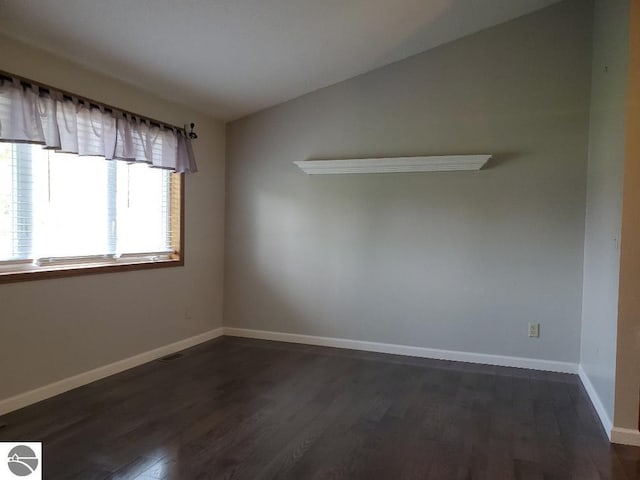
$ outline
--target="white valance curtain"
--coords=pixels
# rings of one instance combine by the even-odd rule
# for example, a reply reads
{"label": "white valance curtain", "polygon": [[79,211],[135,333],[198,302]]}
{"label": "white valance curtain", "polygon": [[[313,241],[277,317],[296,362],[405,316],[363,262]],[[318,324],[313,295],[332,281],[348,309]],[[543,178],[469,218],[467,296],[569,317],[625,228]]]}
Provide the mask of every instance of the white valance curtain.
{"label": "white valance curtain", "polygon": [[183,129],[165,126],[161,127],[143,118],[113,109],[95,105],[84,100],[50,89],[42,89],[35,85],[25,85],[18,79],[0,79],[0,141],[41,144],[44,148],[87,156],[101,156],[109,160],[113,159],[144,163],[154,167],[168,169],[181,173],[192,173],[197,171],[190,140]]}

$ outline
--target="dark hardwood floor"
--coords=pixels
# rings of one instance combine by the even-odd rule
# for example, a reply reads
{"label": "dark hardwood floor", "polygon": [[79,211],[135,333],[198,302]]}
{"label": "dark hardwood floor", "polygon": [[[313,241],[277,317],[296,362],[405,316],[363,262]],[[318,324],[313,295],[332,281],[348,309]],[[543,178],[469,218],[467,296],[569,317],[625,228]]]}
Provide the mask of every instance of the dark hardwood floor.
{"label": "dark hardwood floor", "polygon": [[45,479],[181,479],[368,479],[499,480],[518,479],[547,480],[640,479],[640,449],[609,445],[577,376],[559,374],[225,337],[185,351],[181,358],[156,361],[0,417],[0,440],[43,440]]}

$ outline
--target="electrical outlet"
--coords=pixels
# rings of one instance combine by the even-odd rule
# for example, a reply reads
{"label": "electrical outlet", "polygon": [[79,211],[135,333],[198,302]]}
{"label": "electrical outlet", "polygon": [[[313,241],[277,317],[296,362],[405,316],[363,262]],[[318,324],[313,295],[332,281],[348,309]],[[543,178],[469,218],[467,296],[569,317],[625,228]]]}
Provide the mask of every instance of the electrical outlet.
{"label": "electrical outlet", "polygon": [[538,338],[539,336],[540,324],[538,323],[529,323],[528,328],[528,336],[532,338]]}
{"label": "electrical outlet", "polygon": [[193,318],[193,314],[192,309],[191,307],[186,307],[184,312],[184,316],[185,320],[189,320]]}

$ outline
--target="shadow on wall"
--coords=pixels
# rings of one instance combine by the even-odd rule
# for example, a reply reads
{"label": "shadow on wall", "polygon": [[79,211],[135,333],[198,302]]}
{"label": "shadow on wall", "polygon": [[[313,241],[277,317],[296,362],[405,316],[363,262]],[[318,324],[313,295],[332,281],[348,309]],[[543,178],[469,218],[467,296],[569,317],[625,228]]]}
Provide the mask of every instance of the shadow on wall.
{"label": "shadow on wall", "polygon": [[509,162],[517,161],[519,154],[514,153],[500,153],[498,154],[493,154],[491,158],[485,165],[482,170],[485,170],[498,168]]}

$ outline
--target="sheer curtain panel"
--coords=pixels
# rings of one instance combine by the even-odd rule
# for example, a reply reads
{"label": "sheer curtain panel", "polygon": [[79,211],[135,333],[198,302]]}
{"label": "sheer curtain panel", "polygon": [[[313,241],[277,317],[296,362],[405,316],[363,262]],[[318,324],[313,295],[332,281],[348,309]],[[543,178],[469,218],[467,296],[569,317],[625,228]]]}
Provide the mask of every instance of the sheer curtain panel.
{"label": "sheer curtain panel", "polygon": [[0,141],[6,142],[39,144],[48,149],[85,156],[100,156],[110,160],[122,160],[132,163],[139,163],[180,173],[192,173],[197,171],[190,140],[183,129],[156,124],[147,119],[106,107],[48,88],[44,88],[24,82],[20,79],[0,77]]}

